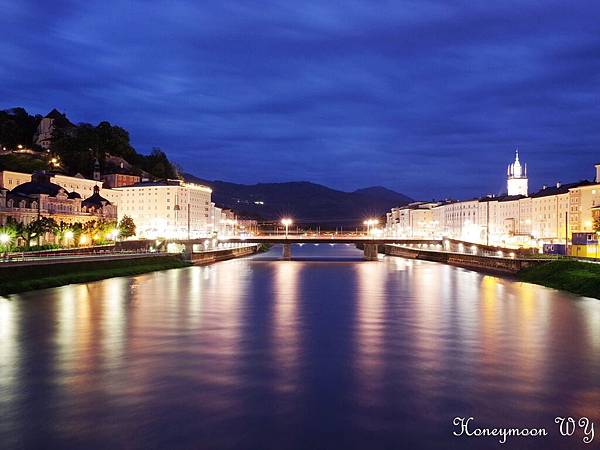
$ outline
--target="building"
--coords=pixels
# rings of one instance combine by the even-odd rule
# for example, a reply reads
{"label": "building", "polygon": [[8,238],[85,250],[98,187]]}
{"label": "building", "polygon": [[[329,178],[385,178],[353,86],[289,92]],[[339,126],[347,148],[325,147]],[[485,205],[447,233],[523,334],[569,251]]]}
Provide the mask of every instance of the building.
{"label": "building", "polygon": [[[0,224],[6,224],[9,217],[21,223],[28,224],[42,217],[51,217],[58,223],[62,222],[67,224],[76,223],[84,223],[94,220],[102,219],[107,221],[116,220],[117,216],[117,207],[98,195],[93,195],[83,201],[80,194],[76,192],[71,192],[51,181],[51,175],[44,173],[35,173],[30,181],[20,184],[11,190],[0,188]],[[96,200],[101,200],[99,204]]]}
{"label": "building", "polygon": [[131,186],[119,187],[112,190],[119,192],[119,220],[126,215],[132,218],[136,225],[137,236],[145,238],[194,238],[210,236],[215,224],[210,222],[211,196],[211,189],[205,186],[183,182],[179,180],[168,180],[164,182],[140,182]]}
{"label": "building", "polygon": [[32,174],[10,171],[0,171],[0,188],[8,190],[12,190],[19,185],[31,181]]}
{"label": "building", "polygon": [[83,200],[81,203],[82,209],[98,218],[110,221],[117,219],[117,207],[111,203],[111,202],[100,195],[100,190],[99,186],[95,186],[93,195]]}
{"label": "building", "polygon": [[386,218],[389,225],[389,229],[387,233],[395,236],[409,238],[430,238],[436,234],[437,228],[440,222],[434,218],[433,209],[440,204],[436,202],[414,202],[402,207],[393,208]]}
{"label": "building", "polygon": [[141,178],[136,175],[117,173],[103,175],[104,187],[109,188],[114,188],[130,186],[140,182]]}
{"label": "building", "polygon": [[[573,233],[589,233],[595,230],[595,222],[600,225],[600,164],[596,164],[596,177],[594,181],[585,180],[566,184],[558,183],[550,187],[546,186],[530,195],[528,190],[527,167],[520,164],[518,151],[513,162],[507,167],[507,194],[499,196],[490,195],[480,198],[462,201],[426,202],[418,202],[399,208],[394,208],[387,213],[385,233],[390,236],[423,238],[428,237],[448,237],[470,242],[511,247],[542,247],[546,244],[569,244]],[[430,213],[422,210],[429,209]]]}
{"label": "building", "polygon": [[66,117],[66,115],[61,113],[58,110],[54,109],[43,118],[41,120],[33,137],[34,143],[45,149],[50,149],[54,132],[58,128],[64,128],[73,127],[73,125]]}
{"label": "building", "polygon": [[[61,174],[49,173],[50,181],[62,187],[69,192],[77,192],[83,199],[93,195],[96,187],[100,187],[100,194],[114,204],[119,204],[120,192],[112,189],[104,189],[102,181],[88,179],[79,174],[73,176],[69,176]],[[0,188],[11,190],[24,183],[32,181],[32,174],[10,171],[0,171]]]}
{"label": "building", "polygon": [[507,172],[507,192],[509,196],[521,195],[526,196],[528,195],[528,187],[527,168],[526,164],[522,167],[519,158],[518,148],[515,155],[515,161],[511,164],[508,165]]}

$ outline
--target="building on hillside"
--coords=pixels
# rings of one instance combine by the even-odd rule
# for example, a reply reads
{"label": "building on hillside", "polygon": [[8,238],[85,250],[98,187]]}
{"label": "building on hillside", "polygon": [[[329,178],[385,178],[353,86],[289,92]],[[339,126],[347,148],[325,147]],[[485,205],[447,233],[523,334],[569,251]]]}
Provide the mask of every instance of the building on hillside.
{"label": "building on hillside", "polygon": [[140,176],[135,175],[119,173],[114,173],[110,174],[103,175],[104,187],[109,188],[114,188],[130,186],[140,182],[141,180]]}
{"label": "building on hillside", "polygon": [[112,189],[120,193],[120,200],[118,204],[119,220],[126,215],[132,218],[136,225],[137,236],[145,238],[196,238],[209,236],[214,225],[210,223],[211,189],[205,186],[183,182],[179,180],[168,180],[164,182],[141,182],[129,186]]}
{"label": "building on hillside", "polygon": [[[437,203],[416,203],[399,208],[393,208],[387,215],[385,231],[387,235],[402,237],[447,237],[472,242],[511,247],[524,246],[534,246],[542,248],[544,244],[564,244],[569,242],[573,233],[591,233],[594,229],[594,220],[597,216],[600,223],[600,164],[596,165],[596,178],[593,182],[584,180],[579,182],[566,184],[557,183],[550,187],[546,186],[529,196],[527,180],[527,168],[521,165],[517,152],[514,163],[508,165],[507,176],[508,194],[500,196],[489,195],[481,198],[462,201],[448,201]],[[424,213],[419,205],[428,205],[432,214]]]}
{"label": "building on hillside", "polygon": [[73,125],[66,117],[66,115],[61,113],[58,110],[54,109],[48,113],[40,122],[33,137],[34,143],[45,149],[50,149],[52,142],[54,131],[58,128],[74,127]]}

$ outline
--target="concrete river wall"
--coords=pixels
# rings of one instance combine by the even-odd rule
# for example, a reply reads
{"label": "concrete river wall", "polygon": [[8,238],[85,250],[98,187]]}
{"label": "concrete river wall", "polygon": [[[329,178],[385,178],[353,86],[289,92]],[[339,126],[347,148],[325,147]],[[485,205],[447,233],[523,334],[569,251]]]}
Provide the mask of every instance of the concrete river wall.
{"label": "concrete river wall", "polygon": [[488,256],[441,251],[410,248],[392,244],[383,246],[379,249],[386,255],[397,256],[406,258],[424,260],[453,265],[474,270],[488,272],[504,274],[515,274],[521,270],[531,266],[543,264],[549,260],[530,258]]}
{"label": "concrete river wall", "polygon": [[185,255],[185,259],[196,265],[208,264],[220,261],[251,255],[258,252],[260,245],[248,245],[244,247],[224,249],[212,250],[194,253],[189,253]]}

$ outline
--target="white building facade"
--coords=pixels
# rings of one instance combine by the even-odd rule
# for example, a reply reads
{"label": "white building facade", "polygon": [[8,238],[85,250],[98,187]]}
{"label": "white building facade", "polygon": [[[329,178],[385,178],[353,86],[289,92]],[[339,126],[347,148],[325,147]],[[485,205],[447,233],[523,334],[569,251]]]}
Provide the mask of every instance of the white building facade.
{"label": "white building facade", "polygon": [[[546,243],[566,243],[573,232],[592,232],[594,227],[593,210],[600,208],[600,164],[596,164],[596,179],[592,182],[588,181],[566,184],[557,183],[551,187],[546,186],[529,196],[526,166],[522,166],[517,152],[514,162],[507,167],[507,195],[499,196],[490,196],[463,201],[449,201],[437,203],[416,203],[388,211],[385,232],[387,236],[420,238],[429,237],[440,238],[447,237],[475,243],[513,247],[540,247]],[[430,214],[423,214],[421,208],[414,205],[430,205]]]}
{"label": "white building facade", "polygon": [[211,189],[205,186],[189,183],[185,183],[179,180],[169,180],[165,182],[143,182],[130,186],[113,189],[120,192],[119,215],[119,220],[125,215],[131,217],[136,225],[136,236],[140,238],[177,238],[181,239],[206,237],[211,236],[214,224],[211,220]]}

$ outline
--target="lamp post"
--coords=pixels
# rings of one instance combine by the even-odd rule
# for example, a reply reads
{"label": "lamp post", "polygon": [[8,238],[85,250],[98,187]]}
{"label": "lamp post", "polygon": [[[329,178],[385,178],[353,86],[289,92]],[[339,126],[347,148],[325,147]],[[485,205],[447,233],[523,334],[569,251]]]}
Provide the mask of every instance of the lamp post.
{"label": "lamp post", "polygon": [[288,237],[288,231],[289,227],[292,223],[292,220],[289,218],[285,218],[281,220],[282,225],[286,226],[285,227],[285,232],[286,240]]}
{"label": "lamp post", "polygon": [[0,233],[0,245],[3,249],[3,251],[2,255],[3,259],[7,259],[9,245],[10,245],[11,238],[9,234],[2,232],[4,233]]}
{"label": "lamp post", "polygon": [[74,237],[74,234],[72,230],[66,230],[64,233],[64,240],[67,247],[69,247]]}
{"label": "lamp post", "polygon": [[376,219],[368,219],[364,221],[363,224],[367,226],[367,235],[371,234],[371,227],[378,224],[378,220]]}

